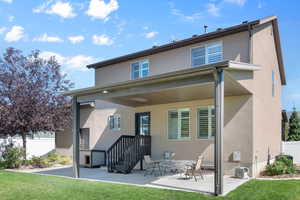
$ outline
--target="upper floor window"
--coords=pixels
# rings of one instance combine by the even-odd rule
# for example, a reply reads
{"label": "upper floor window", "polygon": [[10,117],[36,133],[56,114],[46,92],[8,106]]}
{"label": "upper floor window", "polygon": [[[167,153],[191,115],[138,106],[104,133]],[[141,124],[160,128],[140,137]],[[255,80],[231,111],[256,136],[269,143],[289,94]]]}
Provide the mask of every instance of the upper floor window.
{"label": "upper floor window", "polygon": [[213,42],[215,43],[210,43],[205,45],[193,48],[192,48],[191,52],[192,66],[194,67],[203,65],[217,62],[222,61],[223,57],[223,51],[222,42]]}
{"label": "upper floor window", "polygon": [[120,130],[120,120],[121,122],[120,115],[118,114],[113,115],[109,116],[109,126],[111,130]]}
{"label": "upper floor window", "polygon": [[148,60],[146,60],[137,62],[131,64],[131,78],[132,80],[140,78],[147,77],[149,74],[149,64]]}

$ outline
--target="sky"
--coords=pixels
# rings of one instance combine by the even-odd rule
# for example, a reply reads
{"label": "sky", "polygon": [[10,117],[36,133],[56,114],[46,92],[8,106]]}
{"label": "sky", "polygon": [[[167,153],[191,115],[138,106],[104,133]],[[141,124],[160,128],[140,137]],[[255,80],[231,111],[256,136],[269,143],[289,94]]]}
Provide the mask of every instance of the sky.
{"label": "sky", "polygon": [[283,87],[282,102],[283,109],[291,110],[293,106],[300,110],[300,67],[298,62],[300,46],[300,0],[294,0],[164,0],[31,0],[0,0],[0,53],[9,47],[15,47],[27,54],[32,50],[40,50],[43,57],[48,58],[54,55],[61,64],[63,73],[75,83],[75,88],[82,88],[94,85],[94,69],[88,70],[85,65],[149,48],[155,45],[161,45],[174,40],[178,40],[190,37],[195,34],[203,34],[203,26],[208,24],[208,31],[213,31],[217,29],[239,24],[243,21],[248,21],[272,15],[277,15],[279,19],[280,33],[287,81],[287,85]]}

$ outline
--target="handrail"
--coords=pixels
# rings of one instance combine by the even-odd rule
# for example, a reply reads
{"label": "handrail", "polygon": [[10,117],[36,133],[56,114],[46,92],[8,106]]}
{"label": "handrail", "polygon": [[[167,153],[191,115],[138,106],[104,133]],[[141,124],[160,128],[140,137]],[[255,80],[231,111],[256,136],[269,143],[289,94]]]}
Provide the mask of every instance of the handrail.
{"label": "handrail", "polygon": [[119,137],[107,151],[107,163],[108,171],[111,172],[116,171],[120,171],[124,173],[129,173],[134,167],[137,163],[143,159],[144,155],[150,155],[151,153],[151,136],[141,136],[139,135],[135,136],[123,135]]}

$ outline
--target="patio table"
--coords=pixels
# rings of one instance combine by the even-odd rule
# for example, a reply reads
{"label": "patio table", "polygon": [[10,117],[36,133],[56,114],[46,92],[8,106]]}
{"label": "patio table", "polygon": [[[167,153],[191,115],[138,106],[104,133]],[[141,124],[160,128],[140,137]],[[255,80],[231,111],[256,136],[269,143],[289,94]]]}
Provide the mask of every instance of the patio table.
{"label": "patio table", "polygon": [[169,160],[163,159],[165,160],[160,160],[160,164],[163,168],[164,166],[164,170],[165,174],[168,168],[169,169],[171,173],[184,173],[187,165],[191,165],[195,164],[195,162],[190,160]]}

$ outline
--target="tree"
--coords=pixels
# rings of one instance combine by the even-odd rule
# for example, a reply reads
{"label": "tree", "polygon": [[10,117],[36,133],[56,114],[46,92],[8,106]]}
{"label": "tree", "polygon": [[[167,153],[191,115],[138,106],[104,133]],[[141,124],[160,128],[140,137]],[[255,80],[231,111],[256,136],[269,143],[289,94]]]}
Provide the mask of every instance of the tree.
{"label": "tree", "polygon": [[53,56],[47,60],[40,58],[38,50],[33,51],[27,56],[23,56],[21,51],[14,48],[7,48],[0,60],[0,135],[5,136],[12,136],[17,135],[21,136],[23,141],[24,157],[26,160],[26,136],[32,136],[35,132],[48,131],[54,132],[62,129],[69,125],[71,116],[70,98],[61,95],[62,92],[70,89],[73,85],[70,81],[66,79],[66,75],[60,73],[61,67]]}
{"label": "tree", "polygon": [[298,114],[295,107],[294,106],[292,114],[289,120],[289,127],[288,140],[291,141],[300,141],[300,120],[298,116]]}

